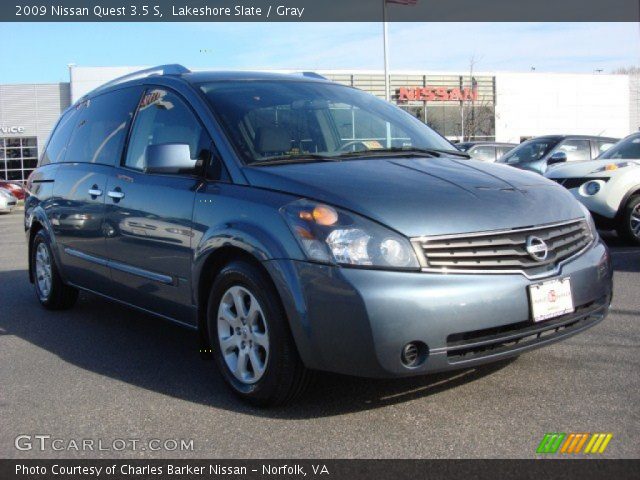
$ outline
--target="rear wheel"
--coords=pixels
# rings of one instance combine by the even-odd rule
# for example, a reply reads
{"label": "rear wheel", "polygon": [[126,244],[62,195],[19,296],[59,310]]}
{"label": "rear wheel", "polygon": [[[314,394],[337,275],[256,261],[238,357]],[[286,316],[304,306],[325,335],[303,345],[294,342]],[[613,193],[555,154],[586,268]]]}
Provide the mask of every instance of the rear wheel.
{"label": "rear wheel", "polygon": [[629,199],[622,212],[617,229],[616,228],[618,235],[627,241],[636,245],[640,245],[640,195],[634,195]]}
{"label": "rear wheel", "polygon": [[40,302],[45,308],[53,310],[58,310],[71,308],[76,302],[78,295],[77,289],[64,284],[60,276],[51,251],[49,239],[44,230],[41,230],[35,234],[31,250],[31,266],[35,289],[37,297]]}
{"label": "rear wheel", "polygon": [[275,289],[264,273],[256,267],[244,261],[235,261],[224,267],[217,277],[211,289],[207,311],[208,333],[214,358],[226,382],[237,395],[253,404],[261,406],[273,406],[288,403],[300,394],[307,382],[308,372],[302,363],[289,329],[287,320]]}

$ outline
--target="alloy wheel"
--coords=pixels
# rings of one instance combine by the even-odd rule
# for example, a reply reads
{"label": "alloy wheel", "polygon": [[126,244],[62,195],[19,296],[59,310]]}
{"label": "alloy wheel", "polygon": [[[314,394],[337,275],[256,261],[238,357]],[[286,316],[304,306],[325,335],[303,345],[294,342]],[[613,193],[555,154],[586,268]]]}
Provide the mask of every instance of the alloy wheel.
{"label": "alloy wheel", "polygon": [[39,243],[36,250],[35,263],[36,279],[39,292],[44,299],[48,298],[51,292],[52,282],[52,268],[49,250],[44,243]]}
{"label": "alloy wheel", "polygon": [[630,218],[630,228],[632,233],[635,237],[640,239],[640,203],[634,207],[631,213]]}
{"label": "alloy wheel", "polygon": [[264,313],[257,299],[247,288],[240,286],[232,286],[223,295],[218,308],[217,323],[218,339],[221,353],[230,372],[240,381],[246,384],[256,383],[265,373],[269,356],[269,342],[268,329]]}

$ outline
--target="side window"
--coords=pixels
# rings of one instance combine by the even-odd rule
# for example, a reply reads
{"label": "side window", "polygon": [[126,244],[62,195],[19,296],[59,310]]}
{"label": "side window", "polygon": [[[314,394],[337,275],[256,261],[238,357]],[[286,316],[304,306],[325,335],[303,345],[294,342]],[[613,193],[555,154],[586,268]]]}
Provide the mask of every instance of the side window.
{"label": "side window", "polygon": [[473,157],[471,158],[478,160],[491,162],[495,161],[496,157],[495,151],[495,147],[491,146],[487,146],[479,145],[481,146],[476,146],[471,149],[467,152]]}
{"label": "side window", "polygon": [[75,126],[77,115],[77,109],[74,108],[69,110],[62,116],[53,132],[45,150],[41,158],[40,166],[63,161],[69,140]]}
{"label": "side window", "polygon": [[72,134],[65,159],[66,162],[79,162],[112,165],[117,164],[122,154],[127,131],[141,93],[140,88],[129,88],[103,94],[90,99],[83,103],[78,112],[78,119],[76,128]]}
{"label": "side window", "polygon": [[597,141],[595,142],[596,150],[596,156],[598,156],[606,151],[614,145],[615,145],[615,142],[607,141]]}
{"label": "side window", "polygon": [[500,158],[511,150],[513,149],[513,147],[505,146],[499,146],[501,147],[497,147],[497,158]]}
{"label": "side window", "polygon": [[565,140],[555,151],[564,151],[567,156],[567,161],[572,161],[591,160],[591,155],[590,144],[588,140],[577,139],[569,140]]}
{"label": "side window", "polygon": [[211,145],[210,138],[192,111],[176,94],[164,89],[155,88],[147,91],[141,100],[134,124],[125,161],[125,166],[138,170],[143,170],[146,164],[146,151],[148,146],[162,144],[189,144],[191,159],[196,160],[202,159],[207,155]]}

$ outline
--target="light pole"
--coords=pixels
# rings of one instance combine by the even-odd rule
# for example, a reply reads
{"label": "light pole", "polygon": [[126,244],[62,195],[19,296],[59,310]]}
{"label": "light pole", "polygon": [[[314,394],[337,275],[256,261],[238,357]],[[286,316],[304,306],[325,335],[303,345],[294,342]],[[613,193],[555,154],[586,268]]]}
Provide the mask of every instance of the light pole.
{"label": "light pole", "polygon": [[390,100],[390,91],[388,66],[388,36],[387,13],[387,0],[382,0],[383,4],[383,42],[384,64],[385,91],[385,99],[388,103]]}

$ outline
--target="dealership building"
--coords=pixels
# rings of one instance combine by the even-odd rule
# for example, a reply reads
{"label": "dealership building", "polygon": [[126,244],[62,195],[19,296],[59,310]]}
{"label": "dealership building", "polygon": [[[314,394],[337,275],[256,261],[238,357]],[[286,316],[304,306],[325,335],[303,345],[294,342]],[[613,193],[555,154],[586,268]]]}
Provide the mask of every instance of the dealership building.
{"label": "dealership building", "polygon": [[[480,72],[394,71],[390,76],[391,101],[426,123],[451,140],[471,139],[518,143],[526,138],[548,134],[583,134],[622,137],[640,129],[640,76],[617,74],[580,74]],[[36,161],[57,118],[66,107],[96,87],[115,78],[146,67],[92,67],[70,66],[68,83],[0,85],[0,177],[15,180],[24,180],[35,166]],[[333,71],[316,71],[331,80],[358,88],[383,98],[385,94],[384,75],[378,71]]]}

